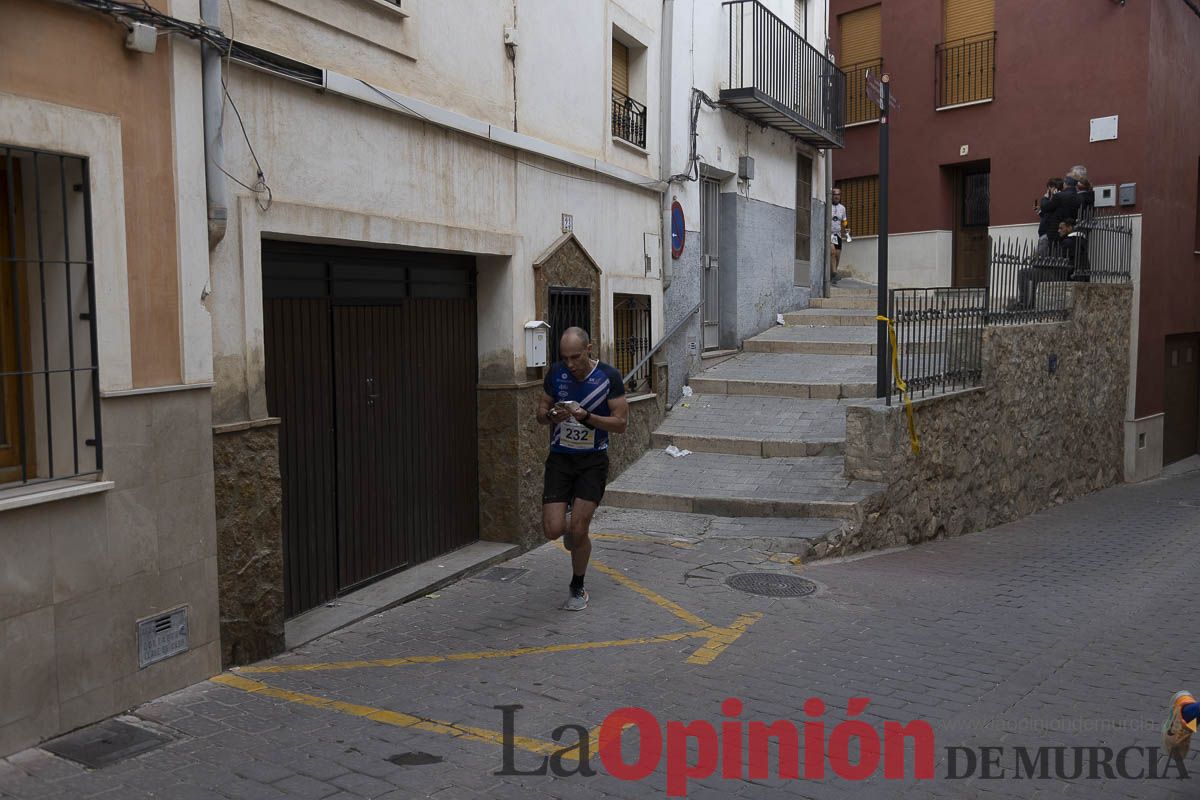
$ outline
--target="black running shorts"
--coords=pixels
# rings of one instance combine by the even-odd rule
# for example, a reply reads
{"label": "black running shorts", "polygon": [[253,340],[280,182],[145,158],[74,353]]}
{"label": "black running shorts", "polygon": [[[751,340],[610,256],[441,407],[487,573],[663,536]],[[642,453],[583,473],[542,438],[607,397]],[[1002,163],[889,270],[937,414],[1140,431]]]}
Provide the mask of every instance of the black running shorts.
{"label": "black running shorts", "polygon": [[599,504],[603,496],[607,480],[609,461],[606,450],[579,454],[551,452],[545,463],[543,504],[566,502],[578,498]]}

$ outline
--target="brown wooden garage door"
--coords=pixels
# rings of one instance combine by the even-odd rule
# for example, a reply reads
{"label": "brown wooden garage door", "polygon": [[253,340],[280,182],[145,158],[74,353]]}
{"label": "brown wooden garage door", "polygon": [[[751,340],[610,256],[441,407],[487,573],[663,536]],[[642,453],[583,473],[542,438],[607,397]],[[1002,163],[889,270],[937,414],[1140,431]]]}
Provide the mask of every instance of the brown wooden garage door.
{"label": "brown wooden garage door", "polygon": [[291,617],[362,584],[474,541],[478,538],[478,474],[476,436],[476,327],[473,258],[403,251],[386,251],[263,241],[263,280],[268,410],[280,419],[280,461],[283,495],[286,614]]}

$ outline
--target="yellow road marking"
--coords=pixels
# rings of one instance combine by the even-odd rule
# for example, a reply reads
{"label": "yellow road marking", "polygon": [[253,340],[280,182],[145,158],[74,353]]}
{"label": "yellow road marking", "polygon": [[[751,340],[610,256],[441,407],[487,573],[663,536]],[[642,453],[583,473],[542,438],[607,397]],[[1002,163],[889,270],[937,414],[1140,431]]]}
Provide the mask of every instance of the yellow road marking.
{"label": "yellow road marking", "polygon": [[728,628],[712,628],[708,631],[709,635],[708,641],[687,659],[687,663],[704,665],[709,664],[722,653],[745,632],[748,627],[758,621],[762,616],[761,612],[740,615]]}
{"label": "yellow road marking", "polygon": [[698,628],[710,628],[714,627],[701,618],[678,605],[647,588],[621,572],[603,563],[594,559],[590,562],[592,567],[605,574],[691,625]]}
{"label": "yellow road marking", "polygon": [[390,667],[499,658],[507,658],[540,654],[570,652],[616,647],[641,645],[683,640],[689,638],[711,638],[710,631],[706,629],[616,640],[570,643],[499,650],[465,652],[436,656],[417,656],[383,659],[334,662],[238,667],[237,672],[244,674],[256,673],[260,674]]}
{"label": "yellow road marking", "polygon": [[[384,724],[428,732],[448,735],[471,741],[479,741],[503,746],[505,742],[501,732],[467,725],[447,723],[399,712],[365,706],[277,688],[261,682],[226,673],[210,678],[212,682],[249,692],[308,706],[335,711],[347,715],[365,718]],[[536,754],[551,755],[563,749],[564,745],[544,741],[528,737],[514,736],[512,742],[514,746]]]}
{"label": "yellow road marking", "polygon": [[618,533],[591,533],[590,538],[602,540],[627,541],[650,543],[667,545],[679,548],[691,548],[695,544],[692,540],[678,539],[672,539],[645,535]]}

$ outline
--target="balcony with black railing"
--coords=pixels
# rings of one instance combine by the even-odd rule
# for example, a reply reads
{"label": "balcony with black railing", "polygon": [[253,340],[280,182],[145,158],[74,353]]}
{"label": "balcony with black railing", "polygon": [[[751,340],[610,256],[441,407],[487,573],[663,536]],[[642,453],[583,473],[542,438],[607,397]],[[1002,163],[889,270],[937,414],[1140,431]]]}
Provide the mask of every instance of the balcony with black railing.
{"label": "balcony with black railing", "polygon": [[721,102],[760,123],[786,132],[810,144],[823,148],[843,146],[845,74],[790,26],[756,0],[727,0],[722,5],[728,10],[729,56],[728,86],[720,91]]}
{"label": "balcony with black railing", "polygon": [[935,46],[936,105],[938,109],[988,101],[994,98],[995,52],[996,33],[991,32],[982,35],[939,44]]}
{"label": "balcony with black railing", "polygon": [[868,96],[866,79],[869,72],[877,80],[882,73],[882,58],[842,67],[845,74],[845,125],[852,125],[879,120],[881,113],[878,104]]}
{"label": "balcony with black railing", "polygon": [[647,113],[646,106],[614,89],[612,93],[612,135],[643,149],[646,147]]}

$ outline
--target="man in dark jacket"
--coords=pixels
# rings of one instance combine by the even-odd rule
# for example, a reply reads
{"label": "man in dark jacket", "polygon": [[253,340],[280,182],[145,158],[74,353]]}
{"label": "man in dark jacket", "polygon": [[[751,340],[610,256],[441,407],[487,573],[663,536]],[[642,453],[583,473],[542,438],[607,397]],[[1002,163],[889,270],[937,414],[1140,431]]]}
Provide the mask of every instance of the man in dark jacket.
{"label": "man in dark jacket", "polygon": [[1042,210],[1049,218],[1053,233],[1049,234],[1051,252],[1053,252],[1058,239],[1057,231],[1058,224],[1068,219],[1075,223],[1075,217],[1079,212],[1079,193],[1075,191],[1076,180],[1069,175],[1062,179],[1062,191],[1053,193],[1051,197],[1042,199]]}

